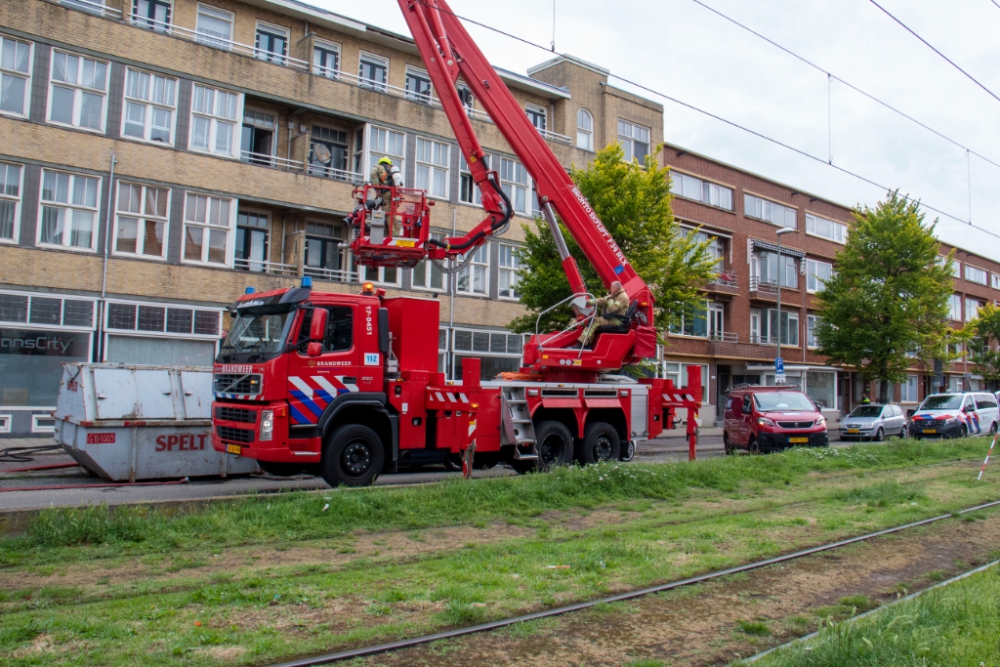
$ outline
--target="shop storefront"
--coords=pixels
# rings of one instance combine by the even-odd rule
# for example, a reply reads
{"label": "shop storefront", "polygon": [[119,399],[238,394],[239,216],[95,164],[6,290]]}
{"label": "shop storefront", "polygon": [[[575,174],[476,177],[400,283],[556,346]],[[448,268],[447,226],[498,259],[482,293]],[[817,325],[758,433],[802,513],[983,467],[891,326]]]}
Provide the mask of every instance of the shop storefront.
{"label": "shop storefront", "polygon": [[64,362],[87,361],[92,358],[94,343],[96,300],[53,294],[38,294],[2,291],[0,295],[0,436],[16,437],[53,432],[54,428],[51,412],[55,409]]}

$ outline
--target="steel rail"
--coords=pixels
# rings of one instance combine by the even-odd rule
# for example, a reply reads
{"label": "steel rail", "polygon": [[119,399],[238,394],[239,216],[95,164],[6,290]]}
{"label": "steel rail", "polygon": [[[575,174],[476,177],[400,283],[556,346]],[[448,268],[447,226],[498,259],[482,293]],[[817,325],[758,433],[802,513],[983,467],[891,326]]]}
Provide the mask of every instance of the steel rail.
{"label": "steel rail", "polygon": [[742,565],[629,592],[495,621],[435,633],[414,638],[332,653],[275,664],[270,667],[312,667],[362,657],[396,651],[438,641],[495,630],[523,622],[553,617],[584,610],[600,605],[628,600],[704,582],[785,562],[839,548],[878,537],[933,523],[960,515],[1000,505],[998,500],[894,527]]}

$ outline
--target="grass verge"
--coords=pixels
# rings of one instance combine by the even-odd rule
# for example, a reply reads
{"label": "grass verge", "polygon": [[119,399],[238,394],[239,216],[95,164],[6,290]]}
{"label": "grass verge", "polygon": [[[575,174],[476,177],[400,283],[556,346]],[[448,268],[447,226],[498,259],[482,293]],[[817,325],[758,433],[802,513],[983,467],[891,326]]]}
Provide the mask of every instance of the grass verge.
{"label": "grass verge", "polygon": [[858,620],[833,623],[823,628],[816,638],[800,642],[774,652],[754,663],[755,667],[883,667],[887,665],[933,665],[937,667],[966,666],[997,667],[1000,663],[1000,567],[995,567]]}

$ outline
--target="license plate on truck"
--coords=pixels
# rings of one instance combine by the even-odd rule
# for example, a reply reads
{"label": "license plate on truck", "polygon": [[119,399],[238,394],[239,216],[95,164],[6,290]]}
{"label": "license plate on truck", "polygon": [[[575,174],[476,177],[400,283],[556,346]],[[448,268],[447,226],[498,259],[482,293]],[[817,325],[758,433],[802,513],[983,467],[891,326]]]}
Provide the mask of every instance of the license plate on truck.
{"label": "license plate on truck", "polygon": [[809,440],[808,437],[790,437],[789,442],[794,444],[799,443],[808,443]]}
{"label": "license plate on truck", "polygon": [[847,429],[847,433],[852,434],[858,434],[860,433],[860,429],[855,429]]}
{"label": "license plate on truck", "polygon": [[241,454],[241,447],[236,444],[227,444],[226,449],[227,453],[233,454],[237,454],[237,455]]}
{"label": "license plate on truck", "polygon": [[936,433],[936,429],[924,429],[921,431],[925,434],[934,434]]}

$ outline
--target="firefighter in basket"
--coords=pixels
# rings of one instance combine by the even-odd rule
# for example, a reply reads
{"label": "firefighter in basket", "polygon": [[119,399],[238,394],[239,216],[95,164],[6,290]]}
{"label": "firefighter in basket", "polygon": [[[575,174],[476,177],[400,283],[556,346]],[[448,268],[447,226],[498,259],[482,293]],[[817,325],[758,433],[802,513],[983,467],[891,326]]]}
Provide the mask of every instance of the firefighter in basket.
{"label": "firefighter in basket", "polygon": [[609,293],[606,297],[595,299],[587,299],[586,306],[591,307],[596,307],[597,311],[595,318],[591,326],[582,327],[578,344],[584,347],[591,347],[596,339],[598,330],[601,326],[618,324],[618,320],[606,316],[613,315],[625,315],[629,309],[630,301],[620,281],[612,281]]}

